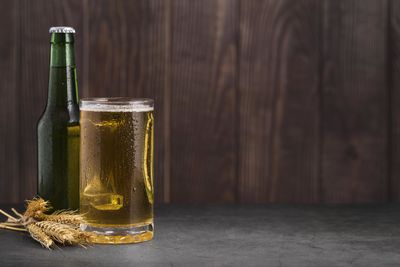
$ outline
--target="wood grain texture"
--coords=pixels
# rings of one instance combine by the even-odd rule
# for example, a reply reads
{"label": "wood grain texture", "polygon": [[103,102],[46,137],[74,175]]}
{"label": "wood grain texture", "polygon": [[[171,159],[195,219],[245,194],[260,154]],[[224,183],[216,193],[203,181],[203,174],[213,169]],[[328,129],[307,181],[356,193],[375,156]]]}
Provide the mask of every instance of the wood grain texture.
{"label": "wood grain texture", "polygon": [[25,0],[21,0],[20,5],[20,20],[21,26],[20,30],[21,44],[20,54],[21,60],[21,65],[19,69],[18,79],[20,79],[20,85],[18,92],[19,113],[18,118],[20,135],[19,140],[20,165],[21,165],[19,178],[20,184],[20,190],[19,201],[36,196],[37,172],[37,123],[44,109],[47,98],[48,86],[49,59],[50,47],[50,37],[48,30],[51,26],[58,25],[68,25],[74,27],[77,32],[76,37],[77,41],[75,45],[79,80],[82,73],[81,68],[83,55],[82,46],[82,5],[80,0],[69,0],[59,1],[39,0],[35,1]]}
{"label": "wood grain texture", "polygon": [[241,42],[240,57],[240,70],[239,143],[239,181],[238,188],[240,202],[262,203],[269,202],[285,202],[308,203],[318,202],[319,197],[319,67],[320,1],[264,1],[262,2],[241,0],[240,35]]}
{"label": "wood grain texture", "polygon": [[325,0],[324,7],[323,42],[324,46],[323,57],[324,64],[323,77],[323,107],[322,114],[323,130],[322,183],[321,187],[322,201],[338,203],[347,202],[364,202],[385,201],[388,197],[387,183],[388,171],[387,167],[388,101],[386,77],[387,29],[387,1],[366,0],[362,1],[345,0],[335,1]]}
{"label": "wood grain texture", "polygon": [[171,40],[171,167],[171,201],[179,203],[231,203],[235,201],[236,174],[236,140],[235,136],[236,122],[235,115],[236,103],[237,39],[238,2],[234,0],[197,0],[189,2],[177,0],[171,2],[172,35]]}
{"label": "wood grain texture", "polygon": [[0,71],[3,75],[0,82],[0,203],[19,202],[36,194],[37,168],[36,125],[45,105],[48,87],[49,45],[48,27],[55,25],[72,25],[76,30],[76,53],[80,97],[111,96],[149,97],[155,99],[155,189],[157,202],[194,203],[260,203],[279,202],[302,203],[336,203],[400,201],[400,0],[195,0],[191,1],[177,0],[15,0],[0,0],[0,35]]}
{"label": "wood grain texture", "polygon": [[390,108],[389,112],[390,124],[389,142],[390,156],[390,176],[389,187],[390,199],[394,201],[400,201],[400,1],[395,0],[390,1],[389,10],[389,16],[390,16],[388,32],[389,37],[388,52],[389,67],[388,71],[389,85],[389,94]]}
{"label": "wood grain texture", "polygon": [[167,49],[166,40],[168,36],[166,30],[168,1],[159,0],[125,1],[105,1],[89,0],[85,13],[88,18],[88,56],[88,87],[84,91],[84,95],[92,97],[103,96],[126,96],[138,98],[151,98],[155,100],[155,180],[155,197],[157,202],[162,202],[164,198],[163,182],[164,172],[164,157],[169,157],[164,148],[164,135],[168,130],[164,123],[165,119],[165,110],[168,105],[164,96],[168,87],[166,73],[168,69],[166,58]]}
{"label": "wood grain texture", "polygon": [[18,97],[17,91],[19,86],[18,71],[20,64],[18,51],[21,44],[19,37],[19,5],[18,1],[14,1],[0,0],[0,4],[1,10],[7,10],[7,12],[3,12],[1,19],[0,34],[3,38],[0,38],[0,72],[2,76],[0,80],[0,145],[0,203],[12,203],[19,202],[19,190],[21,182],[19,179],[19,171],[20,167],[18,146],[19,142],[19,131],[18,116],[19,112]]}

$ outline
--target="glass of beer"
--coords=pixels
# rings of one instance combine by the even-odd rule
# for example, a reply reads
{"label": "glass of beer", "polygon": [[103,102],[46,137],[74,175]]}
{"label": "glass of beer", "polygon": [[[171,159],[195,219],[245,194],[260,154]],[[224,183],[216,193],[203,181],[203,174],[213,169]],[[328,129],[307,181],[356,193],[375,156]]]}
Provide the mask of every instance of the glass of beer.
{"label": "glass of beer", "polygon": [[154,142],[153,138],[154,132],[153,128],[154,122],[153,111],[154,107],[153,100],[149,99],[115,98],[88,98],[80,100],[80,126],[81,130],[80,151],[80,212],[85,215],[87,223],[81,227],[85,230],[94,233],[93,242],[98,243],[135,243],[150,240],[153,236],[153,204],[154,200],[153,181],[153,152]]}

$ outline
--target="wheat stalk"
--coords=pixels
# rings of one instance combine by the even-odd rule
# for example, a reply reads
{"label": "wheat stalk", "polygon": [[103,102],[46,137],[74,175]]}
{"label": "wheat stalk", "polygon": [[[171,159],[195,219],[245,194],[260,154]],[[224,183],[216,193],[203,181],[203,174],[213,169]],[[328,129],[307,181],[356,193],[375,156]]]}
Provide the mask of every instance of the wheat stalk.
{"label": "wheat stalk", "polygon": [[24,228],[14,227],[14,226],[1,223],[0,226],[0,228],[5,229],[17,231],[22,231],[26,232],[27,230]]}
{"label": "wheat stalk", "polygon": [[1,213],[8,218],[9,221],[14,222],[18,222],[18,219],[12,216],[0,209],[0,213]]}

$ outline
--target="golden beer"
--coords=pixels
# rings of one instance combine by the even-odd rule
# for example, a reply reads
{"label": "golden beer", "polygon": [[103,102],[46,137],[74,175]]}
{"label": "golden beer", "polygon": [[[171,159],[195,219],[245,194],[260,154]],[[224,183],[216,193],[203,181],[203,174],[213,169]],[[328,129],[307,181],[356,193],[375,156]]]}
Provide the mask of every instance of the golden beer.
{"label": "golden beer", "polygon": [[93,231],[96,235],[93,241],[99,243],[132,243],[150,240],[153,235],[153,204],[154,200],[153,185],[153,126],[154,122],[153,113],[153,101],[146,99],[106,98],[94,98],[81,100],[81,115],[80,119],[81,133],[80,156],[80,212],[84,214],[88,223],[84,228],[88,231]]}

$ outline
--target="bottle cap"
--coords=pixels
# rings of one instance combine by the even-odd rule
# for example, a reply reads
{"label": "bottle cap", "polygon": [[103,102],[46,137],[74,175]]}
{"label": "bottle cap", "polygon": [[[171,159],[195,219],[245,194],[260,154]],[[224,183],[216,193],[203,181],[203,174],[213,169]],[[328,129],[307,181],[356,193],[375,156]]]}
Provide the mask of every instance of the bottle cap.
{"label": "bottle cap", "polygon": [[71,27],[61,26],[57,26],[59,27],[52,27],[49,29],[49,33],[75,33],[75,29]]}

